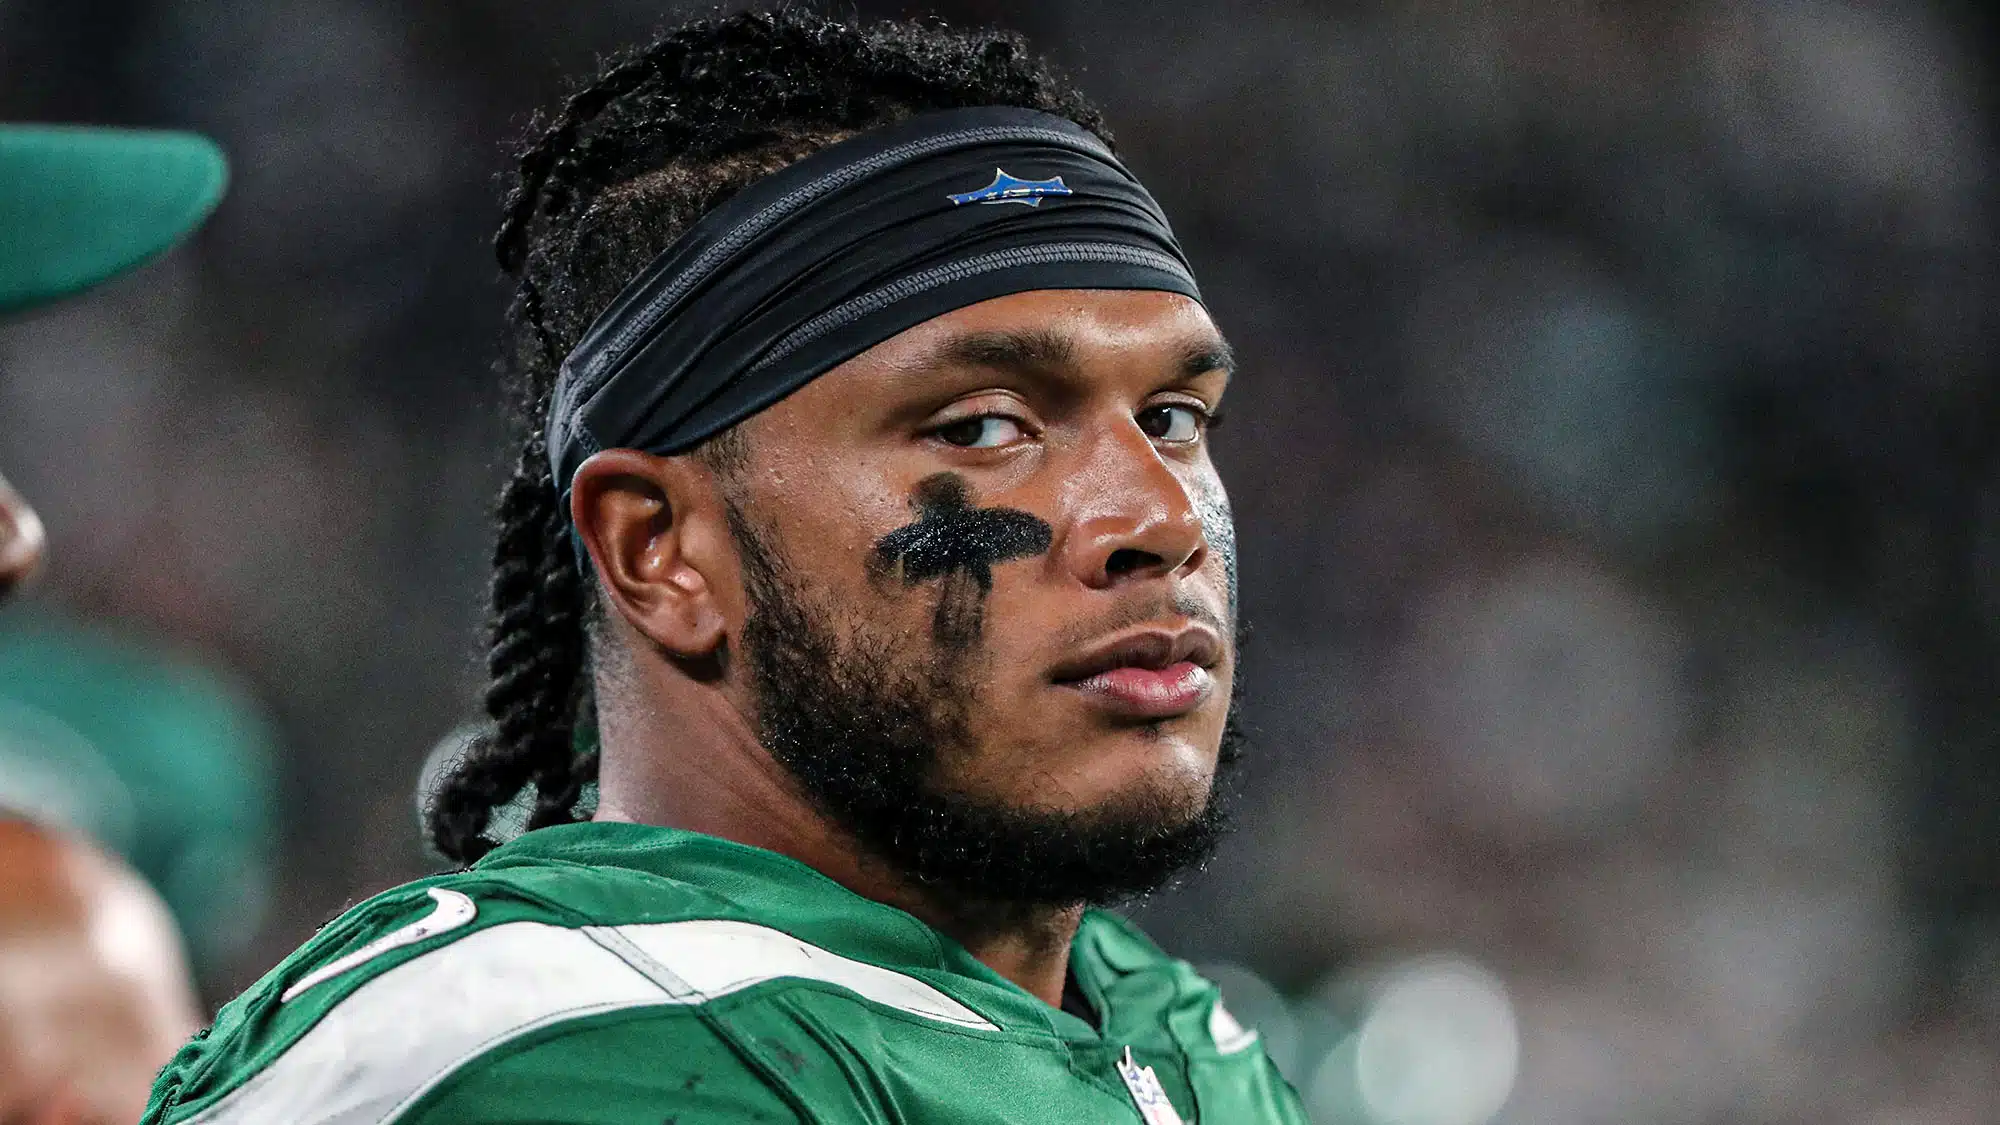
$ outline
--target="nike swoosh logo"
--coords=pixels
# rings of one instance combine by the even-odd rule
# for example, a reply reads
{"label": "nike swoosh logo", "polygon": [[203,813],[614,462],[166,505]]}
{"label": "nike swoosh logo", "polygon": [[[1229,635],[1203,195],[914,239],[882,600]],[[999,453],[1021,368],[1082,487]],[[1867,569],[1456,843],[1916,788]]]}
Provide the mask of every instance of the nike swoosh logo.
{"label": "nike swoosh logo", "polygon": [[433,887],[426,891],[436,905],[431,914],[385,935],[348,954],[326,964],[296,981],[281,994],[281,1003],[288,1002],[317,985],[341,975],[385,953],[467,925],[474,920],[478,909],[472,899],[458,891]]}

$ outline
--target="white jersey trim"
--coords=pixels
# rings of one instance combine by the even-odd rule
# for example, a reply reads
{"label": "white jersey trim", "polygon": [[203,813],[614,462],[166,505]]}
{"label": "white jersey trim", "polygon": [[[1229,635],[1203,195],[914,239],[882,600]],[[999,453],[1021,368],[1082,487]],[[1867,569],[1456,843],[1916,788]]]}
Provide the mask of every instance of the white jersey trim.
{"label": "white jersey trim", "polygon": [[699,1003],[777,978],[812,980],[833,984],[882,1005],[935,1021],[994,1031],[995,1025],[934,987],[901,973],[843,957],[774,929],[746,922],[726,920],[696,920],[684,922],[620,927],[591,927],[586,930],[681,1002]]}
{"label": "white jersey trim", "polygon": [[562,1022],[627,1008],[697,1004],[770,980],[789,978],[827,982],[881,1005],[953,1026],[995,1029],[994,1025],[932,986],[894,971],[852,960],[763,926],[742,922],[700,921],[573,929],[536,922],[510,922],[479,931],[397,966],[368,981],[327,1011],[309,1031],[238,1089],[187,1121],[187,1125],[385,1125],[396,1120],[458,1069],[505,1042]]}

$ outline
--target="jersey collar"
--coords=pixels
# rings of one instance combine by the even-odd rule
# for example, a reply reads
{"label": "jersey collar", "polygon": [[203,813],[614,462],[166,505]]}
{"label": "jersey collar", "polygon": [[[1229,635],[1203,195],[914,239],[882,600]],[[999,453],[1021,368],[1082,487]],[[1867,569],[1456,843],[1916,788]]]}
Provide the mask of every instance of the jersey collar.
{"label": "jersey collar", "polygon": [[[903,910],[860,896],[811,867],[776,852],[677,828],[617,822],[588,822],[530,831],[490,853],[474,867],[479,870],[556,863],[629,869],[670,880],[712,895],[715,916],[731,916],[773,927],[841,955],[925,979],[1009,1031],[1041,1032],[1072,1040],[1098,1040],[1099,1030],[1075,1015],[1054,1008],[994,972],[955,941]],[[1091,954],[1096,945],[1080,932],[1072,957],[1072,971],[1102,1015],[1104,966]]]}

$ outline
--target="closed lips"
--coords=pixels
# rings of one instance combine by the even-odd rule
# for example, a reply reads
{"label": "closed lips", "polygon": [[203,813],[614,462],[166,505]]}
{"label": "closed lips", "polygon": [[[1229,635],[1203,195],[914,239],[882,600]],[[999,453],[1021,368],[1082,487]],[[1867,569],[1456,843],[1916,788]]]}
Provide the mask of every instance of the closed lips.
{"label": "closed lips", "polygon": [[1211,628],[1198,624],[1191,624],[1175,630],[1153,629],[1111,638],[1057,665],[1050,673],[1051,680],[1058,683],[1076,683],[1118,668],[1137,668],[1153,671],[1162,671],[1178,663],[1187,662],[1204,669],[1211,668],[1220,661],[1222,650],[1221,638]]}

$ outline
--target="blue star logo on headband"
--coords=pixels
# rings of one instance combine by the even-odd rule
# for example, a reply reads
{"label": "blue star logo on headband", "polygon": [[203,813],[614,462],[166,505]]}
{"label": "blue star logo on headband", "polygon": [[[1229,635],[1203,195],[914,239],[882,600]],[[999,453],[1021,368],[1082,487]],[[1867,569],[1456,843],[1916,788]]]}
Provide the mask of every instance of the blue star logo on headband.
{"label": "blue star logo on headband", "polygon": [[1074,194],[1060,176],[1042,180],[1025,180],[1010,175],[1003,170],[996,168],[994,181],[986,187],[973,191],[947,196],[955,205],[1017,203],[1038,208],[1044,197]]}

